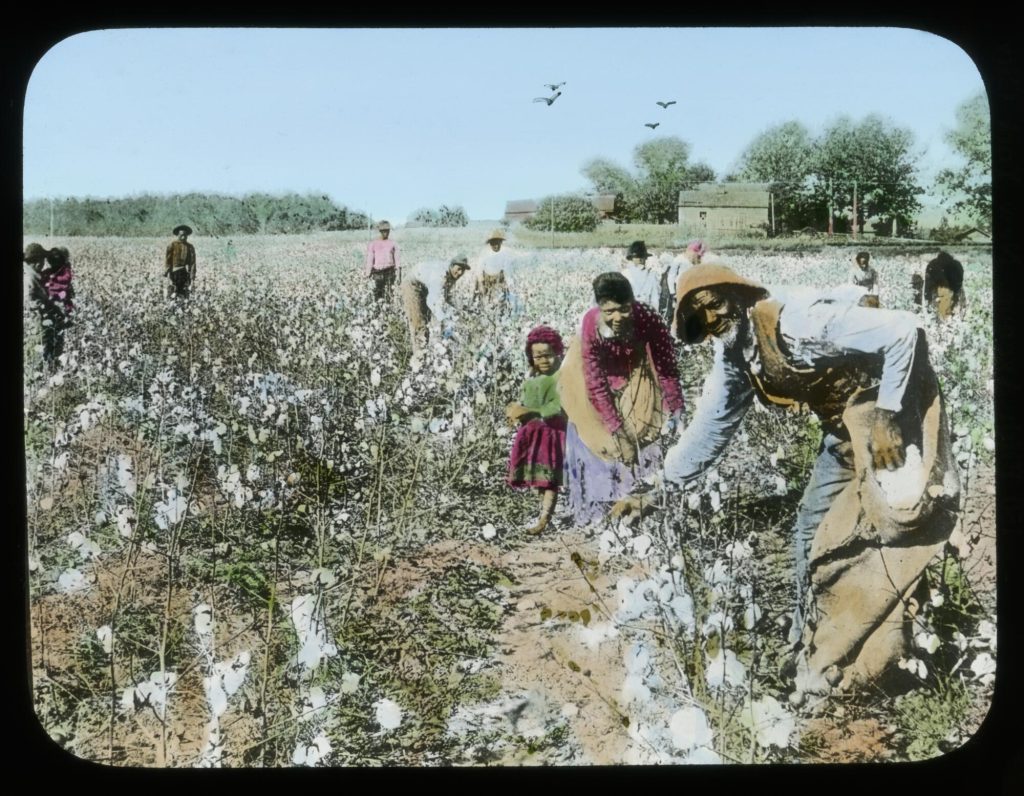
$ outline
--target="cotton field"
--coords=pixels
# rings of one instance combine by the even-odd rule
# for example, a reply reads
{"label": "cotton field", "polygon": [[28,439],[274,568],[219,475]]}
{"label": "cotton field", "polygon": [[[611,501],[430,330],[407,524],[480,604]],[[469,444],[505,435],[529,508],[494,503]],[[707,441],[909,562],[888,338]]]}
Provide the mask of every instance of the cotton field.
{"label": "cotton field", "polygon": [[[612,521],[581,529],[566,523],[534,538],[521,531],[536,502],[503,482],[513,432],[503,415],[525,378],[526,331],[543,322],[569,337],[592,302],[590,283],[598,273],[617,269],[622,251],[603,248],[519,250],[509,276],[513,310],[500,315],[471,305],[471,274],[456,285],[454,332],[436,336],[414,361],[401,302],[376,308],[362,266],[366,239],[352,232],[305,236],[195,238],[199,274],[190,300],[176,303],[163,297],[163,240],[74,238],[45,242],[69,247],[77,292],[75,319],[58,369],[43,368],[37,316],[25,308],[24,416],[32,679],[37,714],[46,732],[75,756],[110,765],[197,767],[398,765],[752,763],[817,760],[852,716],[882,716],[901,730],[883,742],[891,754],[848,759],[918,759],[965,741],[986,712],[996,673],[993,378],[991,254],[963,252],[968,312],[944,324],[921,316],[945,398],[965,495],[963,519],[929,576],[930,599],[917,608],[914,655],[899,663],[918,688],[885,703],[845,699],[798,708],[785,701],[777,667],[792,579],[789,527],[821,434],[807,415],[754,410],[717,466],[684,492],[653,485],[658,512],[632,525]],[[840,285],[846,280],[853,249],[830,247],[798,253],[716,252],[734,270],[768,284]],[[397,230],[404,265],[479,251],[479,230]],[[883,306],[911,310],[910,278],[935,254],[889,254],[875,253]],[[678,350],[688,411],[695,405],[711,358],[706,346]],[[910,741],[927,711],[947,716],[931,747]]]}

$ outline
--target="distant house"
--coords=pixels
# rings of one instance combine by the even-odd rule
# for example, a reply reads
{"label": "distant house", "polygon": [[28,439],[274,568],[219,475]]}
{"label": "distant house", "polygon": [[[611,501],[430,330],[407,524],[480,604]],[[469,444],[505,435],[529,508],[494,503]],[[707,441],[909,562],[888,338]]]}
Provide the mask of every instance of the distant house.
{"label": "distant house", "polygon": [[533,217],[537,210],[537,202],[533,200],[510,200],[506,204],[504,219],[509,222],[521,222]]}
{"label": "distant house", "polygon": [[770,222],[769,216],[770,196],[767,183],[700,183],[692,190],[681,191],[679,195],[678,216],[680,226],[707,232],[752,233],[765,234]]}
{"label": "distant house", "polygon": [[617,198],[617,194],[600,194],[589,197],[593,205],[598,212],[601,220],[609,219],[615,215]]}
{"label": "distant house", "polygon": [[954,239],[957,243],[991,243],[992,239],[991,234],[977,227],[973,227],[956,235]]}

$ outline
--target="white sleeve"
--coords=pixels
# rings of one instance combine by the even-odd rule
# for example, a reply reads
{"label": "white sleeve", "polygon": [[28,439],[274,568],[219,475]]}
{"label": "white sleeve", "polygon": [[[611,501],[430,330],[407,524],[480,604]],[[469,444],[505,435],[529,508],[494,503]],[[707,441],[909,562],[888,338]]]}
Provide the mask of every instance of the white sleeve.
{"label": "white sleeve", "polygon": [[753,398],[753,389],[743,368],[726,359],[720,344],[716,342],[715,359],[692,419],[665,456],[664,474],[667,481],[685,482],[699,475],[721,455],[749,408]]}
{"label": "white sleeve", "polygon": [[899,412],[913,363],[918,334],[917,318],[910,312],[853,306],[837,314],[828,325],[826,333],[829,341],[842,350],[881,354],[884,360],[878,399],[876,405],[880,408]]}

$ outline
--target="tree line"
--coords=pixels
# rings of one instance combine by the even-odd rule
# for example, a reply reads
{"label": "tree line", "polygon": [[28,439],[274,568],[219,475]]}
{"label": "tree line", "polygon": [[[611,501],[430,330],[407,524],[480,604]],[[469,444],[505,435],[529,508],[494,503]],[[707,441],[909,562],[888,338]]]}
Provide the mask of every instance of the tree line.
{"label": "tree line", "polygon": [[157,195],[145,194],[133,197],[109,199],[85,198],[39,199],[24,203],[23,228],[25,235],[46,235],[52,233],[57,236],[167,236],[177,224],[188,224],[200,235],[265,234],[283,234],[368,228],[371,220],[366,214],[337,205],[328,196],[316,195],[252,193],[239,197],[214,194],[190,193],[186,194]]}
{"label": "tree line", "polygon": [[[892,233],[910,226],[921,205],[918,197],[924,193],[918,168],[921,153],[915,149],[913,133],[873,113],[858,121],[841,116],[816,137],[800,121],[790,121],[769,128],[757,136],[738,158],[736,167],[721,178],[726,182],[764,182],[772,194],[777,232],[826,228],[831,219],[834,231],[848,231],[855,222],[859,231],[872,222],[876,232]],[[596,192],[616,194],[615,219],[635,223],[671,223],[677,219],[679,192],[716,179],[715,172],[704,163],[690,163],[690,145],[676,137],[662,137],[645,142],[634,149],[633,170],[601,157],[586,162],[581,171]],[[987,99],[982,92],[963,103],[956,112],[956,125],[945,138],[964,163],[958,168],[946,168],[937,175],[934,187],[953,211],[965,214],[983,228],[991,225],[991,133]]]}

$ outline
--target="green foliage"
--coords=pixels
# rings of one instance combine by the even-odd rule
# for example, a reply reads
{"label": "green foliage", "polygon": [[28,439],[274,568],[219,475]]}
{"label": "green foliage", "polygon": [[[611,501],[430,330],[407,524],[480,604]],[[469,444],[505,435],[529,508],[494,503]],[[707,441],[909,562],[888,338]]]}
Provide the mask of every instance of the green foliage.
{"label": "green foliage", "polygon": [[911,739],[905,751],[906,757],[912,761],[924,760],[941,755],[943,741],[963,722],[970,706],[970,695],[966,686],[960,680],[953,680],[946,687],[937,689],[918,689],[897,699],[895,705],[895,716],[902,736]]}
{"label": "green foliage", "polygon": [[[900,229],[907,229],[920,204],[917,198],[923,191],[917,183],[917,153],[912,151],[913,134],[872,113],[857,123],[847,117],[840,117],[814,139],[800,122],[792,121],[772,127],[757,136],[740,157],[738,170],[728,179],[766,181],[775,196],[775,209],[778,229],[791,231],[808,227],[823,229],[827,227],[830,205],[835,216],[834,228],[838,231],[848,231],[853,210],[854,184],[857,192],[857,226],[862,230],[867,218],[896,219]],[[891,229],[891,224],[884,224],[878,230]]]}
{"label": "green foliage", "polygon": [[957,126],[947,134],[946,140],[965,161],[964,165],[956,169],[944,169],[936,176],[936,185],[945,192],[955,212],[965,211],[980,224],[990,227],[992,218],[992,181],[991,122],[986,94],[982,92],[964,102],[956,111]]}
{"label": "green foliage", "polygon": [[542,230],[553,229],[558,232],[590,232],[596,229],[599,221],[598,213],[589,200],[581,196],[563,195],[561,196],[546,197],[539,203],[537,213],[523,224],[529,229]]}
{"label": "green foliage", "polygon": [[429,227],[464,227],[468,225],[469,219],[465,210],[460,206],[441,205],[438,209],[422,208],[413,213],[411,220]]}
{"label": "green foliage", "polygon": [[328,196],[314,194],[302,195],[293,193],[280,195],[256,193],[240,197],[211,194],[190,193],[161,196],[146,194],[118,199],[68,198],[52,201],[43,199],[26,202],[23,209],[23,232],[27,235],[50,234],[51,208],[54,234],[60,236],[169,236],[176,224],[187,223],[200,235],[278,234],[330,230],[361,229],[368,227],[369,219],[365,214],[337,206]]}
{"label": "green foliage", "polygon": [[620,198],[618,216],[627,222],[672,223],[677,220],[679,191],[689,188],[699,182],[714,181],[715,175],[710,166],[702,163],[689,164],[690,145],[677,137],[668,136],[652,139],[637,146],[633,156],[635,174],[609,160],[597,158],[583,164],[582,173],[593,185],[596,191],[603,193],[614,193]]}

